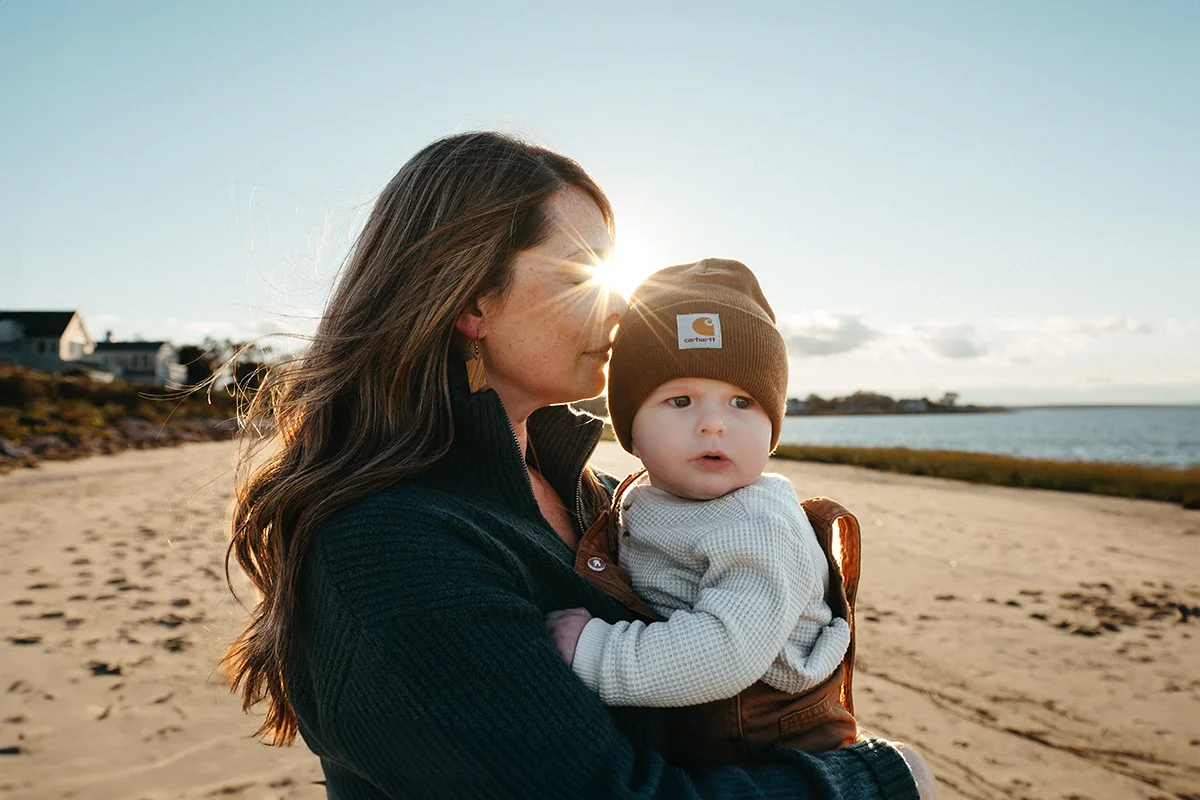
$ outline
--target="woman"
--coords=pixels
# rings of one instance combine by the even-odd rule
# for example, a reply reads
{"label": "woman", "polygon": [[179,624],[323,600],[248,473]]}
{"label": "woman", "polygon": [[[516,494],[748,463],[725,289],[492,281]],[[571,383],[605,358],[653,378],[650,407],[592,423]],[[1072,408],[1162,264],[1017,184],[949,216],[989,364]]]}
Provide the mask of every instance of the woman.
{"label": "woman", "polygon": [[247,628],[223,659],[245,708],[266,700],[267,715],[258,733],[278,744],[290,743],[298,730],[321,759],[330,798],[423,797],[915,797],[913,778],[896,748],[874,741],[820,756],[788,751],[749,767],[687,772],[660,758],[661,716],[655,709],[607,709],[570,673],[544,627],[544,614],[555,609],[582,607],[606,619],[633,619],[635,614],[573,572],[573,550],[582,531],[606,503],[613,484],[585,465],[602,431],[600,421],[558,405],[602,392],[609,340],[625,306],[593,277],[612,240],[612,213],[605,195],[577,164],[561,156],[493,133],[470,133],[436,141],[405,164],[379,197],[309,349],[295,365],[268,377],[251,405],[248,422],[270,421],[272,455],[239,484],[230,552],[263,595]]}

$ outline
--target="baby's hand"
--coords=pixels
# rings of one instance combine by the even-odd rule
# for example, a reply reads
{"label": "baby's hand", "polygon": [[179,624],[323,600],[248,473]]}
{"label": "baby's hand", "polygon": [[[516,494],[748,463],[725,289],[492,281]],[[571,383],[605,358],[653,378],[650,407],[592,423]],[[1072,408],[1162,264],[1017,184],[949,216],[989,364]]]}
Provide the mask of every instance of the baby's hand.
{"label": "baby's hand", "polygon": [[560,654],[568,666],[572,664],[577,642],[582,631],[592,616],[585,608],[574,608],[551,612],[545,616],[545,623]]}

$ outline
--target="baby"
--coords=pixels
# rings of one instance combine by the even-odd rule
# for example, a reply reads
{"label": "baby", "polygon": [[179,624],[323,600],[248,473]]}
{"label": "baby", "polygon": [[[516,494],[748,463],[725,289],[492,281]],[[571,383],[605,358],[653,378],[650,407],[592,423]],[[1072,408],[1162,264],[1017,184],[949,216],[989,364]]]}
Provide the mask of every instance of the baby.
{"label": "baby", "polygon": [[646,471],[614,499],[621,568],[628,572],[637,595],[664,621],[608,623],[579,609],[551,613],[547,619],[561,653],[579,677],[607,704],[669,707],[696,706],[738,696],[731,721],[723,711],[690,718],[688,736],[726,742],[701,750],[743,756],[781,745],[823,750],[852,742],[857,732],[852,717],[837,700],[850,631],[847,620],[834,615],[826,599],[831,583],[828,560],[787,478],[763,471],[778,440],[786,401],[788,357],[772,311],[751,271],[740,262],[711,259],[658,271],[635,290],[615,340],[610,364],[608,402],[614,430],[622,447],[641,459]]}

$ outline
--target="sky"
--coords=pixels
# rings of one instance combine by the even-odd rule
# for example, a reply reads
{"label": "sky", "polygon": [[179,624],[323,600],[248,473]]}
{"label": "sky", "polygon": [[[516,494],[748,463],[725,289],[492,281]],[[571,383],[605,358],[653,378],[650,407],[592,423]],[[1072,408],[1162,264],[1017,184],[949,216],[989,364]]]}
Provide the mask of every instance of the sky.
{"label": "sky", "polygon": [[336,274],[380,189],[406,159],[434,138],[465,129],[501,129],[554,148],[579,161],[608,193],[617,213],[616,264],[633,275],[706,257],[739,258],[757,273],[789,345],[792,395],[841,395],[861,389],[909,397],[957,391],[965,403],[1200,403],[1200,4],[1193,0],[1041,2],[667,3],[121,2],[0,2],[0,309],[79,309],[93,337],[197,340],[313,330]]}

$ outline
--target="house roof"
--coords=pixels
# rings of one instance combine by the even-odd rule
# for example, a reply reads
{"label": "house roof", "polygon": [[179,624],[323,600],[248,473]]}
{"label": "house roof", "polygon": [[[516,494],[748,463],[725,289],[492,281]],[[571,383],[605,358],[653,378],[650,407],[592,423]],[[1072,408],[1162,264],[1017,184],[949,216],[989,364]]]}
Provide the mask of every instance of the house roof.
{"label": "house roof", "polygon": [[167,342],[163,341],[132,341],[112,342],[102,341],[96,343],[94,353],[111,352],[148,351],[153,352],[157,352]]}
{"label": "house roof", "polygon": [[27,338],[37,338],[58,337],[63,334],[76,312],[72,311],[10,311],[0,310],[0,320],[10,320],[21,326]]}

